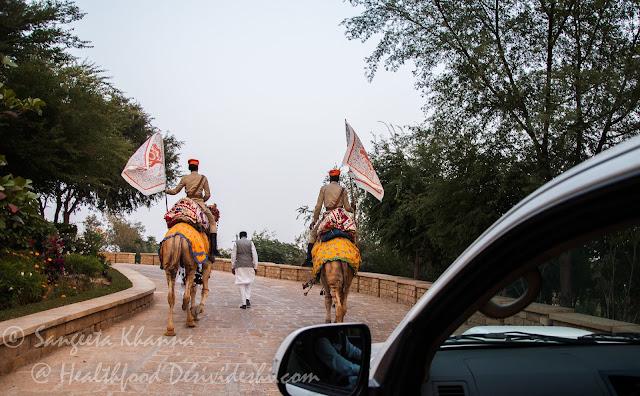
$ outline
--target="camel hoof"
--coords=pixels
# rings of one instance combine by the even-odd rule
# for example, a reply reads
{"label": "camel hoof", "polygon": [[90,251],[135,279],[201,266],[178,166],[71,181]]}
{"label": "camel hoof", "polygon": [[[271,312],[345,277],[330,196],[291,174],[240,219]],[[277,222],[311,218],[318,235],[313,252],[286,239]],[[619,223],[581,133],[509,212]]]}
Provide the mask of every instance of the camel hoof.
{"label": "camel hoof", "polygon": [[176,334],[174,330],[168,330],[163,334],[166,336],[175,336]]}
{"label": "camel hoof", "polygon": [[199,313],[204,313],[205,311],[205,309],[203,305],[201,305],[199,311]]}
{"label": "camel hoof", "polygon": [[191,307],[190,311],[195,320],[199,320],[198,317],[199,312],[199,308],[197,307]]}
{"label": "camel hoof", "polygon": [[331,319],[327,319],[326,321],[325,319],[325,323],[332,323]]}
{"label": "camel hoof", "polygon": [[187,322],[187,326],[190,327],[196,327],[196,325],[194,321],[189,321],[191,322]]}

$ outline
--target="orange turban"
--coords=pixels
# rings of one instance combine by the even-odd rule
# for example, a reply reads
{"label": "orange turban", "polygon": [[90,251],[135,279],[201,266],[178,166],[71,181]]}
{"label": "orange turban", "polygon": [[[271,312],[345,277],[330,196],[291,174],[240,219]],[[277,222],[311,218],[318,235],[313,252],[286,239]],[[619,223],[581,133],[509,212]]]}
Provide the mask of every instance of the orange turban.
{"label": "orange turban", "polygon": [[334,169],[329,171],[329,176],[339,176],[340,174],[340,170],[338,169]]}
{"label": "orange turban", "polygon": [[188,162],[189,166],[190,165],[192,164],[197,166],[199,165],[199,161],[195,159],[189,159]]}

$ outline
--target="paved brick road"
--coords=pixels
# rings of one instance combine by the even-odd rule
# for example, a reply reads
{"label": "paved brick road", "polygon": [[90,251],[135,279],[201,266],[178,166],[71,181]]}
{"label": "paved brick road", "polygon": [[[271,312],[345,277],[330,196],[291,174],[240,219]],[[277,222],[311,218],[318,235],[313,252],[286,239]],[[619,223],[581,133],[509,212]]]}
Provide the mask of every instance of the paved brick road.
{"label": "paved brick road", "polygon": [[[74,345],[64,345],[57,351],[34,364],[29,364],[6,376],[0,377],[0,392],[4,395],[22,395],[39,394],[58,395],[115,394],[119,393],[163,395],[168,394],[192,395],[207,394],[225,394],[278,395],[278,390],[270,375],[272,358],[281,342],[290,332],[298,328],[324,322],[324,303],[317,284],[308,296],[303,296],[300,282],[296,282],[257,277],[252,290],[252,308],[243,311],[238,308],[239,293],[233,282],[234,278],[230,273],[214,271],[210,282],[211,293],[207,302],[206,310],[195,328],[186,328],[185,323],[186,316],[177,302],[174,315],[177,337],[163,337],[168,317],[167,290],[164,272],[154,266],[128,265],[155,282],[157,289],[152,307],[110,327],[91,338],[78,339]],[[349,298],[349,306],[345,321],[365,322],[371,329],[373,342],[382,342],[409,311],[409,306],[353,292]]]}

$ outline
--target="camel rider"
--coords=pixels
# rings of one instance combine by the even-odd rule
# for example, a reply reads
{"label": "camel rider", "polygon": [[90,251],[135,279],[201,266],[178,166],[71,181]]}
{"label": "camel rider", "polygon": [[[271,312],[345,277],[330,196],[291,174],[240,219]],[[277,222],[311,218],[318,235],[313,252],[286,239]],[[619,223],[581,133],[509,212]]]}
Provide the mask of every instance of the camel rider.
{"label": "camel rider", "polygon": [[355,210],[355,203],[353,206],[349,203],[346,190],[339,184],[340,170],[334,169],[329,172],[329,177],[330,183],[321,187],[315,207],[313,221],[310,225],[311,232],[308,244],[307,256],[302,266],[312,266],[312,257],[311,255],[312,249],[317,239],[317,226],[319,223],[320,215],[323,205],[325,209],[323,217],[334,209],[341,207],[354,214]]}
{"label": "camel rider", "polygon": [[209,230],[210,250],[209,254],[212,262],[214,256],[221,256],[217,248],[217,224],[214,216],[205,203],[211,196],[208,182],[206,177],[198,173],[199,160],[194,159],[188,159],[188,167],[191,173],[182,177],[178,185],[173,189],[165,189],[166,194],[175,195],[181,191],[184,186],[187,197],[198,203],[201,208],[208,219],[209,223]]}

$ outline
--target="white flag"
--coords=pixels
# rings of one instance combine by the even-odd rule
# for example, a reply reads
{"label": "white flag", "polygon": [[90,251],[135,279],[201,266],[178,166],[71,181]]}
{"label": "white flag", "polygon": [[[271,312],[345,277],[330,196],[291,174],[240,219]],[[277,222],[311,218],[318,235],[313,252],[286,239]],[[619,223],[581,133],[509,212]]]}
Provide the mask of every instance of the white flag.
{"label": "white flag", "polygon": [[347,148],[342,165],[348,165],[351,173],[354,175],[354,180],[357,186],[367,191],[381,201],[384,195],[384,190],[380,181],[359,138],[349,124],[345,120],[346,130]]}
{"label": "white flag", "polygon": [[159,132],[151,136],[133,155],[127,163],[121,175],[129,184],[147,196],[159,192],[164,191],[166,184],[164,147],[161,133]]}

